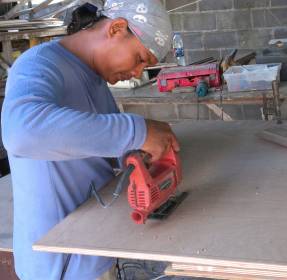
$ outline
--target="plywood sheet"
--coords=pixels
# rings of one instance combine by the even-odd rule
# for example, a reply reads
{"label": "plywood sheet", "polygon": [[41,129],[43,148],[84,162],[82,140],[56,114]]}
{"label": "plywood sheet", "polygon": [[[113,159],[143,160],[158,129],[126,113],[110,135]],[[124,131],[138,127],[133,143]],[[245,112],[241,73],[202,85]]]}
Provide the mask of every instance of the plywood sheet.
{"label": "plywood sheet", "polygon": [[[129,218],[130,211],[125,194],[109,209],[103,209],[92,199],[75,211],[33,246],[35,250],[54,252],[72,253],[167,261],[175,263],[182,263],[239,267],[247,267],[251,269],[269,269],[287,273],[287,202],[287,157],[286,148],[271,144],[258,138],[257,133],[269,127],[269,122],[184,122],[176,125],[174,129],[181,142],[181,155],[183,163],[183,181],[179,189],[190,191],[189,196],[166,221],[149,221],[144,225],[135,225]],[[104,196],[107,201],[111,197],[112,189],[106,188]]]}

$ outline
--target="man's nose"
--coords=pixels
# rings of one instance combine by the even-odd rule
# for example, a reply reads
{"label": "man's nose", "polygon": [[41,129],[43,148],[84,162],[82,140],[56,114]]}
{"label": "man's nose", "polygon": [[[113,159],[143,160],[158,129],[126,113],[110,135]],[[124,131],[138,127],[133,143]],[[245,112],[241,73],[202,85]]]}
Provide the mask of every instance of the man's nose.
{"label": "man's nose", "polygon": [[131,74],[133,77],[140,79],[138,78],[141,78],[144,68],[144,66],[140,66],[136,67],[133,71],[132,69]]}

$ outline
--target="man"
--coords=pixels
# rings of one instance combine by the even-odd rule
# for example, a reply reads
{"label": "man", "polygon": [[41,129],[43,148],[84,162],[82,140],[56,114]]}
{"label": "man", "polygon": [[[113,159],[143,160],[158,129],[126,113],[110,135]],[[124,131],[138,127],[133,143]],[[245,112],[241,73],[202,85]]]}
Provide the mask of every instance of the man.
{"label": "man", "polygon": [[120,157],[130,150],[140,149],[152,155],[152,160],[157,160],[172,147],[178,152],[179,148],[177,141],[168,124],[149,120],[134,114],[120,114],[105,81],[113,84],[119,81],[141,76],[143,70],[146,66],[155,64],[167,54],[171,41],[171,26],[167,15],[159,0],[140,0],[112,1],[108,0],[101,14],[90,5],[85,7],[90,15],[94,13],[90,21],[79,12],[68,29],[74,34],[66,37],[61,40],[48,43],[30,49],[15,62],[9,74],[6,89],[6,95],[2,113],[3,140],[8,153],[12,176],[14,200],[14,253],[16,273],[21,280],[93,280],[101,276],[113,266],[114,262],[113,258],[73,255],[68,259],[66,255],[36,252],[32,251],[32,244],[43,236],[54,226],[86,200],[90,183],[93,179],[98,190],[114,177],[113,170],[105,158]]}

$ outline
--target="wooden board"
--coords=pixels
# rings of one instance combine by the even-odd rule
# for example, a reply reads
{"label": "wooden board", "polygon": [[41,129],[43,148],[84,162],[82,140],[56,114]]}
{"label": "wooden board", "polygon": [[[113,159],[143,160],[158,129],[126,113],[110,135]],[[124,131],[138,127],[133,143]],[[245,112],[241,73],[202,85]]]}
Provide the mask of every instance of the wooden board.
{"label": "wooden board", "polygon": [[0,32],[0,41],[15,40],[28,39],[32,38],[45,37],[50,37],[61,36],[66,35],[66,27],[55,27],[53,28],[47,28],[35,30],[30,30],[15,32]]}
{"label": "wooden board", "polygon": [[280,126],[276,126],[267,129],[261,132],[259,135],[261,138],[266,140],[277,144],[282,146],[287,147],[287,129],[281,128]]}
{"label": "wooden board", "polygon": [[[125,194],[109,209],[103,209],[92,199],[79,208],[34,245],[33,249],[43,251],[120,257],[124,258],[166,261],[180,263],[233,268],[274,271],[280,272],[287,278],[287,216],[287,156],[286,149],[259,139],[256,134],[273,124],[256,121],[240,122],[210,122],[186,122],[175,125],[174,129],[181,142],[181,155],[183,163],[183,181],[179,189],[190,191],[189,196],[166,221],[149,221],[143,226],[133,224],[129,217],[130,211]],[[105,201],[111,198],[112,189],[106,188],[104,192]]]}
{"label": "wooden board", "polygon": [[12,241],[13,221],[13,207],[12,188],[11,177],[12,176],[8,175],[7,176],[0,178],[0,251],[12,251]]}
{"label": "wooden board", "polygon": [[243,280],[286,280],[286,275],[282,276],[277,276],[276,273],[268,271],[266,275],[264,276],[261,271],[257,270],[253,270],[251,271],[244,269],[240,271],[228,268],[228,267],[221,271],[216,268],[212,267],[206,267],[210,270],[205,270],[205,266],[198,265],[194,267],[194,270],[186,270],[174,269],[169,265],[165,271],[165,275],[173,276],[198,277],[222,279]]}

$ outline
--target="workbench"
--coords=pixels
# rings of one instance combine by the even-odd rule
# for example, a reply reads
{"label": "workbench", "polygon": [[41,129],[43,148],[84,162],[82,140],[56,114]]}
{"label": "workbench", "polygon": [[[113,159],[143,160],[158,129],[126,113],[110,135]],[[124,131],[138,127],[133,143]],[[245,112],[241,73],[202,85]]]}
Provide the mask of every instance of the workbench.
{"label": "workbench", "polygon": [[[124,193],[111,208],[103,210],[93,197],[67,217],[32,247],[36,250],[48,252],[69,253],[107,256],[134,259],[165,261],[171,264],[165,272],[170,275],[197,276],[224,279],[282,279],[287,279],[287,216],[287,149],[260,139],[257,134],[266,128],[276,126],[274,122],[252,121],[223,122],[219,121],[194,122],[188,121],[174,125],[174,130],[178,137],[181,145],[181,155],[183,166],[183,180],[178,189],[190,192],[188,197],[166,221],[149,221],[144,225],[135,225],[129,217],[131,211]],[[105,201],[110,201],[115,182],[113,181],[101,192]]]}
{"label": "workbench", "polygon": [[[112,88],[111,90],[115,98],[118,103],[128,104],[155,103],[177,103],[188,104],[186,103],[194,104],[198,103],[207,104],[220,104],[221,101],[223,105],[224,104],[262,104],[263,96],[264,95],[271,98],[273,94],[273,90],[256,90],[252,91],[230,92],[228,91],[226,86],[223,87],[222,90],[211,89],[208,95],[204,97],[197,98],[197,97],[194,91],[182,88],[183,89],[178,89],[178,92],[170,92],[162,93],[157,90],[157,85],[153,84],[149,84],[147,85],[132,89],[122,89]],[[281,99],[287,98],[287,82],[281,82],[279,87]]]}
{"label": "workbench", "polygon": [[[154,83],[133,89],[112,89],[113,94],[122,112],[140,113],[146,117],[161,120],[173,120],[177,121],[185,119],[208,120],[216,120],[220,119],[225,121],[236,120],[268,119],[270,115],[275,115],[272,90],[264,90],[240,92],[228,92],[226,85],[220,90],[211,90],[207,96],[198,98],[194,91],[186,92],[186,89],[178,89],[178,92],[168,93],[160,93]],[[281,82],[279,87],[280,99],[281,102],[285,100],[287,96],[287,82]]]}

